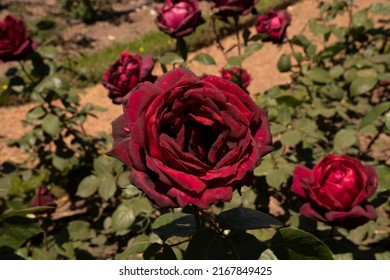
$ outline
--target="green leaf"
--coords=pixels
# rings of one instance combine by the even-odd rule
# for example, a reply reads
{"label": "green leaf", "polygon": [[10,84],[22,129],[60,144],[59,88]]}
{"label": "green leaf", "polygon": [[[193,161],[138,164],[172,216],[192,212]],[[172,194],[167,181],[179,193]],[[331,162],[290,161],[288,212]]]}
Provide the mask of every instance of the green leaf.
{"label": "green leaf", "polygon": [[142,253],[147,249],[150,244],[149,236],[145,234],[143,234],[135,237],[136,238],[131,239],[126,250],[119,254],[114,258],[117,260],[127,260],[129,256],[135,254]]}
{"label": "green leaf", "polygon": [[334,138],[334,144],[333,142],[334,149],[342,150],[350,147],[356,143],[357,139],[356,135],[356,131],[347,129],[340,129],[336,134]]}
{"label": "green leaf", "polygon": [[143,256],[145,260],[175,260],[177,259],[175,254],[171,247],[167,244],[164,244],[152,243],[145,251]]}
{"label": "green leaf", "polygon": [[135,215],[134,210],[132,207],[122,203],[117,207],[112,216],[112,229],[117,232],[128,229],[131,226],[135,220]]}
{"label": "green leaf", "polygon": [[52,136],[53,136],[60,132],[62,128],[62,125],[60,120],[59,117],[53,114],[49,113],[43,118],[42,123],[42,128],[44,131],[45,132]]}
{"label": "green leaf", "polygon": [[184,62],[184,60],[181,56],[176,53],[170,52],[168,52],[163,55],[163,56],[159,58],[160,63],[164,64],[165,65],[172,64],[176,64]]}
{"label": "green leaf", "polygon": [[68,91],[70,89],[70,85],[68,81],[64,78],[60,77],[53,77],[52,79],[52,83],[55,89]]}
{"label": "green leaf", "polygon": [[285,145],[289,147],[293,147],[297,145],[301,140],[301,134],[299,131],[295,130],[287,130],[286,132],[282,134],[281,142]]}
{"label": "green leaf", "polygon": [[38,223],[35,220],[20,216],[13,216],[4,219],[0,223],[0,247],[9,247],[15,250],[19,248],[27,241],[38,234],[42,232],[42,230]]}
{"label": "green leaf", "polygon": [[39,119],[43,117],[46,113],[46,112],[43,106],[39,106],[32,109],[27,113],[27,118],[33,120]]}
{"label": "green leaf", "polygon": [[362,94],[367,92],[374,88],[374,87],[377,83],[377,78],[373,77],[360,77],[360,78],[353,80],[350,86],[350,90],[349,88],[351,98],[352,97],[355,97]]}
{"label": "green leaf", "polygon": [[108,174],[104,174],[102,175],[97,177],[98,183],[98,192],[101,198],[105,200],[107,200],[111,198],[115,193],[117,188],[116,186],[115,177],[112,175]]}
{"label": "green leaf", "polygon": [[72,221],[68,224],[67,228],[69,235],[70,239],[74,241],[81,240],[86,240],[90,238],[91,232],[90,225],[88,222],[80,220],[75,220],[77,221]]}
{"label": "green leaf", "polygon": [[76,195],[80,196],[81,197],[86,198],[91,196],[97,191],[99,182],[96,176],[94,175],[90,175],[86,177],[79,183],[79,184]]}
{"label": "green leaf", "polygon": [[104,155],[102,155],[94,159],[93,163],[94,173],[97,175],[106,174],[110,174],[110,176],[113,172],[113,165],[114,159],[111,157]]}
{"label": "green leaf", "polygon": [[301,230],[292,228],[282,228],[275,234],[271,240],[270,248],[277,257],[278,259],[287,260],[332,260],[333,258],[332,252],[330,250],[324,243],[311,234]]}
{"label": "green leaf", "polygon": [[374,13],[384,15],[390,15],[390,5],[383,3],[374,3],[370,5],[369,10]]}
{"label": "green leaf", "polygon": [[36,25],[39,30],[47,30],[52,29],[56,25],[55,21],[44,19],[45,20],[40,20]]}
{"label": "green leaf", "polygon": [[266,176],[266,181],[268,185],[274,188],[279,189],[282,184],[286,181],[289,176],[289,175],[282,170],[280,169],[273,169],[268,172]]}
{"label": "green leaf", "polygon": [[197,232],[194,234],[189,243],[186,251],[184,255],[184,259],[195,260],[206,260],[227,259],[231,259],[232,250],[228,240],[216,232],[208,229]]}
{"label": "green leaf", "polygon": [[239,56],[235,56],[228,58],[227,67],[228,68],[236,66],[240,66],[242,63],[244,59],[243,57]]}
{"label": "green leaf", "polygon": [[290,110],[290,108],[286,105],[282,104],[284,105],[279,106],[278,110],[278,114],[277,121],[281,124],[286,126],[291,123],[292,117]]}
{"label": "green leaf", "polygon": [[390,102],[385,102],[381,103],[372,108],[364,117],[361,121],[359,125],[359,130],[370,124],[371,124],[381,116],[381,115],[389,110],[390,110]]}
{"label": "green leaf", "polygon": [[390,191],[390,168],[386,166],[375,166],[375,171],[377,175],[378,179],[378,192],[389,191]]}
{"label": "green leaf", "polygon": [[287,72],[291,70],[291,56],[289,55],[283,54],[279,59],[277,63],[277,67],[279,71],[283,73],[283,72]]}
{"label": "green leaf", "polygon": [[69,160],[59,156],[55,155],[54,155],[52,159],[52,163],[55,168],[60,171],[64,171],[69,165]]}
{"label": "green leaf", "polygon": [[245,232],[239,232],[232,235],[229,235],[228,238],[231,244],[234,249],[234,253],[238,255],[238,259],[245,260],[255,260],[259,259],[261,255],[267,248],[267,247],[254,236]]}
{"label": "green leaf", "polygon": [[32,207],[23,209],[7,211],[0,215],[0,221],[1,221],[7,218],[17,216],[25,216],[28,214],[32,214],[49,210],[54,209],[54,207],[46,206],[40,206],[36,207]]}
{"label": "green leaf", "polygon": [[209,55],[205,53],[200,53],[196,55],[191,61],[195,60],[196,61],[202,64],[209,65],[216,65],[216,61]]}
{"label": "green leaf", "polygon": [[262,49],[263,48],[263,44],[262,44],[258,42],[253,42],[252,44],[248,45],[245,49],[244,53],[244,57],[248,57],[258,51]]}
{"label": "green leaf", "polygon": [[184,214],[184,213],[179,212],[177,213],[167,213],[157,218],[152,225],[153,232],[159,236],[162,240],[166,240],[170,237],[177,236],[191,236],[195,231],[195,223],[193,215]]}
{"label": "green leaf", "polygon": [[309,40],[308,41],[307,37],[301,34],[302,35],[297,35],[292,38],[291,41],[294,44],[299,46],[306,47],[310,45],[311,44]]}
{"label": "green leaf", "polygon": [[352,17],[352,26],[355,27],[364,27],[367,25],[368,21],[368,14],[367,9],[363,9],[354,13]]}
{"label": "green leaf", "polygon": [[263,228],[278,227],[282,225],[278,220],[271,216],[262,212],[253,209],[241,207],[237,207],[223,212],[217,216],[217,220],[223,229],[240,230],[246,230]]}
{"label": "green leaf", "polygon": [[315,82],[319,83],[323,83],[323,84],[331,82],[333,80],[329,73],[324,69],[319,67],[314,67],[308,71],[307,76],[308,77]]}

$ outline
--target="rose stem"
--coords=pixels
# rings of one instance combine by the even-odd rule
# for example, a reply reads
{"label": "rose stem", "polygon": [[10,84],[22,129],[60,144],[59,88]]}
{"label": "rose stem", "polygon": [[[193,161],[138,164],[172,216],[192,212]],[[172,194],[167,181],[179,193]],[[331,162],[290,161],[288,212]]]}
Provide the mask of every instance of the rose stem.
{"label": "rose stem", "polygon": [[21,66],[21,68],[24,73],[33,84],[34,82],[34,80],[29,74],[25,68],[23,63],[21,62],[23,61],[18,61],[20,66]]}
{"label": "rose stem", "polygon": [[289,39],[287,35],[285,35],[285,37],[287,41],[292,52],[293,57],[294,57],[297,62],[299,69],[300,74],[303,75],[303,68],[301,63],[297,57],[296,56],[296,52],[293,44],[290,39]]}
{"label": "rose stem", "polygon": [[197,206],[193,205],[192,205],[194,217],[195,220],[196,232],[199,232],[201,228],[200,217],[199,212],[199,208]]}
{"label": "rose stem", "polygon": [[241,56],[241,45],[239,33],[239,20],[238,16],[234,16],[234,27],[237,41],[238,51],[238,55]]}

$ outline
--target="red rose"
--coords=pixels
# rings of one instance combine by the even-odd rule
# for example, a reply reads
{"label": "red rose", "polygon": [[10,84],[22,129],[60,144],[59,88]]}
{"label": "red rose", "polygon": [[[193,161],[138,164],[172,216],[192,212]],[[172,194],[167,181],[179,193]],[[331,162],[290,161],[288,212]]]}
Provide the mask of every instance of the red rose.
{"label": "red rose", "polygon": [[239,67],[233,67],[226,69],[224,68],[220,70],[221,76],[223,78],[232,82],[236,84],[240,87],[245,90],[249,85],[251,80],[251,76],[250,75],[246,70]]}
{"label": "red rose", "polygon": [[189,35],[195,31],[196,27],[204,23],[205,22],[201,15],[201,11],[199,7],[198,1],[194,0],[186,0],[182,1],[174,0],[166,0],[162,8],[156,9],[158,15],[156,19],[156,24],[159,29],[172,37],[183,37]]}
{"label": "red rose", "polygon": [[269,35],[265,40],[266,41],[268,40],[274,43],[282,43],[285,36],[286,30],[291,21],[291,16],[286,10],[275,11],[271,9],[266,15],[263,15],[258,18],[255,25],[258,33]]}
{"label": "red rose", "polygon": [[374,193],[377,187],[377,177],[373,168],[369,166],[364,166],[358,159],[347,156],[339,156],[329,155],[324,158],[311,170],[301,166],[297,166],[294,171],[294,179],[292,191],[305,199],[306,203],[301,207],[300,212],[307,217],[324,222],[330,225],[338,225],[347,228],[354,228],[368,221],[376,218],[375,210],[373,206],[367,203],[367,199]]}
{"label": "red rose", "polygon": [[237,17],[241,15],[245,15],[251,13],[249,12],[255,11],[254,5],[259,1],[257,0],[212,0],[211,7],[216,10],[215,11],[214,16],[218,18],[220,18],[227,21],[227,17]]}
{"label": "red rose", "polygon": [[118,158],[131,169],[131,182],[143,191],[156,207],[183,207],[191,203],[201,208],[206,208],[215,203],[230,200],[234,190],[253,182],[253,169],[260,163],[261,157],[272,151],[270,130],[266,110],[260,109],[244,91],[234,84],[216,76],[208,76],[202,79],[190,71],[179,68],[162,75],[155,83],[143,83],[131,93],[129,101],[124,107],[124,113],[113,122],[113,149],[108,153]]}
{"label": "red rose", "polygon": [[[31,206],[35,207],[44,206],[57,207],[57,205],[54,201],[54,197],[52,193],[48,190],[46,186],[40,186],[37,193],[33,199]],[[36,214],[39,216],[46,213],[50,213],[54,212],[54,209],[50,209],[50,210],[39,212],[39,214]]]}
{"label": "red rose", "polygon": [[109,91],[109,96],[115,104],[125,103],[127,101],[129,92],[141,82],[148,81],[152,82],[157,78],[151,74],[154,67],[154,64],[152,56],[148,55],[142,58],[139,54],[132,55],[125,51],[121,53],[120,58],[111,66],[107,69],[102,78],[103,84]]}
{"label": "red rose", "polygon": [[15,61],[23,59],[37,47],[37,43],[33,40],[28,37],[28,33],[24,24],[21,20],[9,15],[5,17],[4,22],[0,22],[0,62]]}

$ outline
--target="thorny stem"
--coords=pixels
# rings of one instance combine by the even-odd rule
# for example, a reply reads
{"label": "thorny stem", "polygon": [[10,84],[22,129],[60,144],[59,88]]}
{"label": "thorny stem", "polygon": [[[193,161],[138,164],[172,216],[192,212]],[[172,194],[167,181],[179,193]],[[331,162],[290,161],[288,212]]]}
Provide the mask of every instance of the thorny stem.
{"label": "thorny stem", "polygon": [[211,23],[213,31],[213,32],[215,35],[217,46],[217,47],[222,53],[226,61],[228,59],[224,50],[224,48],[222,44],[221,43],[220,39],[219,34],[216,28],[216,22],[215,18],[212,18]]}
{"label": "thorny stem", "polygon": [[201,229],[201,225],[199,212],[199,208],[197,206],[193,205],[192,204],[193,211],[195,222],[196,232],[199,232]]}

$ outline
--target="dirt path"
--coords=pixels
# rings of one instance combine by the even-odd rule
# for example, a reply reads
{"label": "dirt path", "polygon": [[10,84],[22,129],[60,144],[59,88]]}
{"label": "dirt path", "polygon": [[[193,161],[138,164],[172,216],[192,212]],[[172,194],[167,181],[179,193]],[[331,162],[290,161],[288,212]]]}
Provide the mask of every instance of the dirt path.
{"label": "dirt path", "polygon": [[[277,59],[284,53],[289,53],[289,49],[286,44],[278,48],[274,45],[267,43],[262,50],[256,53],[244,62],[243,67],[251,73],[252,77],[252,81],[248,89],[253,94],[259,92],[263,92],[267,89],[275,85],[290,81],[288,75],[279,73],[276,67]],[[12,160],[18,162],[22,162],[26,159],[26,155],[20,150],[13,148],[8,148],[6,145],[7,140],[16,139],[24,134],[27,130],[20,121],[25,118],[25,114],[33,107],[33,103],[21,106],[4,108],[0,108],[1,123],[0,128],[0,135],[5,137],[0,139],[0,163],[8,160]],[[122,110],[121,106],[113,105],[107,97],[107,91],[101,84],[96,86],[86,89],[86,94],[81,96],[82,104],[90,103],[107,108],[107,112],[97,112],[98,119],[89,119],[85,126],[87,132],[92,134],[102,131],[109,133],[111,132],[111,121],[121,114]],[[292,15],[292,21],[291,25],[288,29],[288,36],[292,37],[304,30],[309,19],[318,16],[318,10],[316,6],[318,2],[314,0],[305,0],[288,8],[288,10]],[[216,61],[218,66],[209,66],[201,65],[196,62],[190,64],[191,70],[200,75],[206,73],[219,75],[218,71],[226,62],[221,52],[214,45],[198,51],[189,55],[190,59],[199,52],[205,52],[212,56]],[[361,8],[365,7],[375,2],[385,2],[385,0],[380,1],[368,0],[357,0],[357,5]],[[224,39],[222,42],[226,49],[234,45],[236,41],[234,36]],[[235,55],[235,49],[228,56]],[[250,32],[255,33],[254,27]],[[340,22],[346,20],[340,18]]]}

